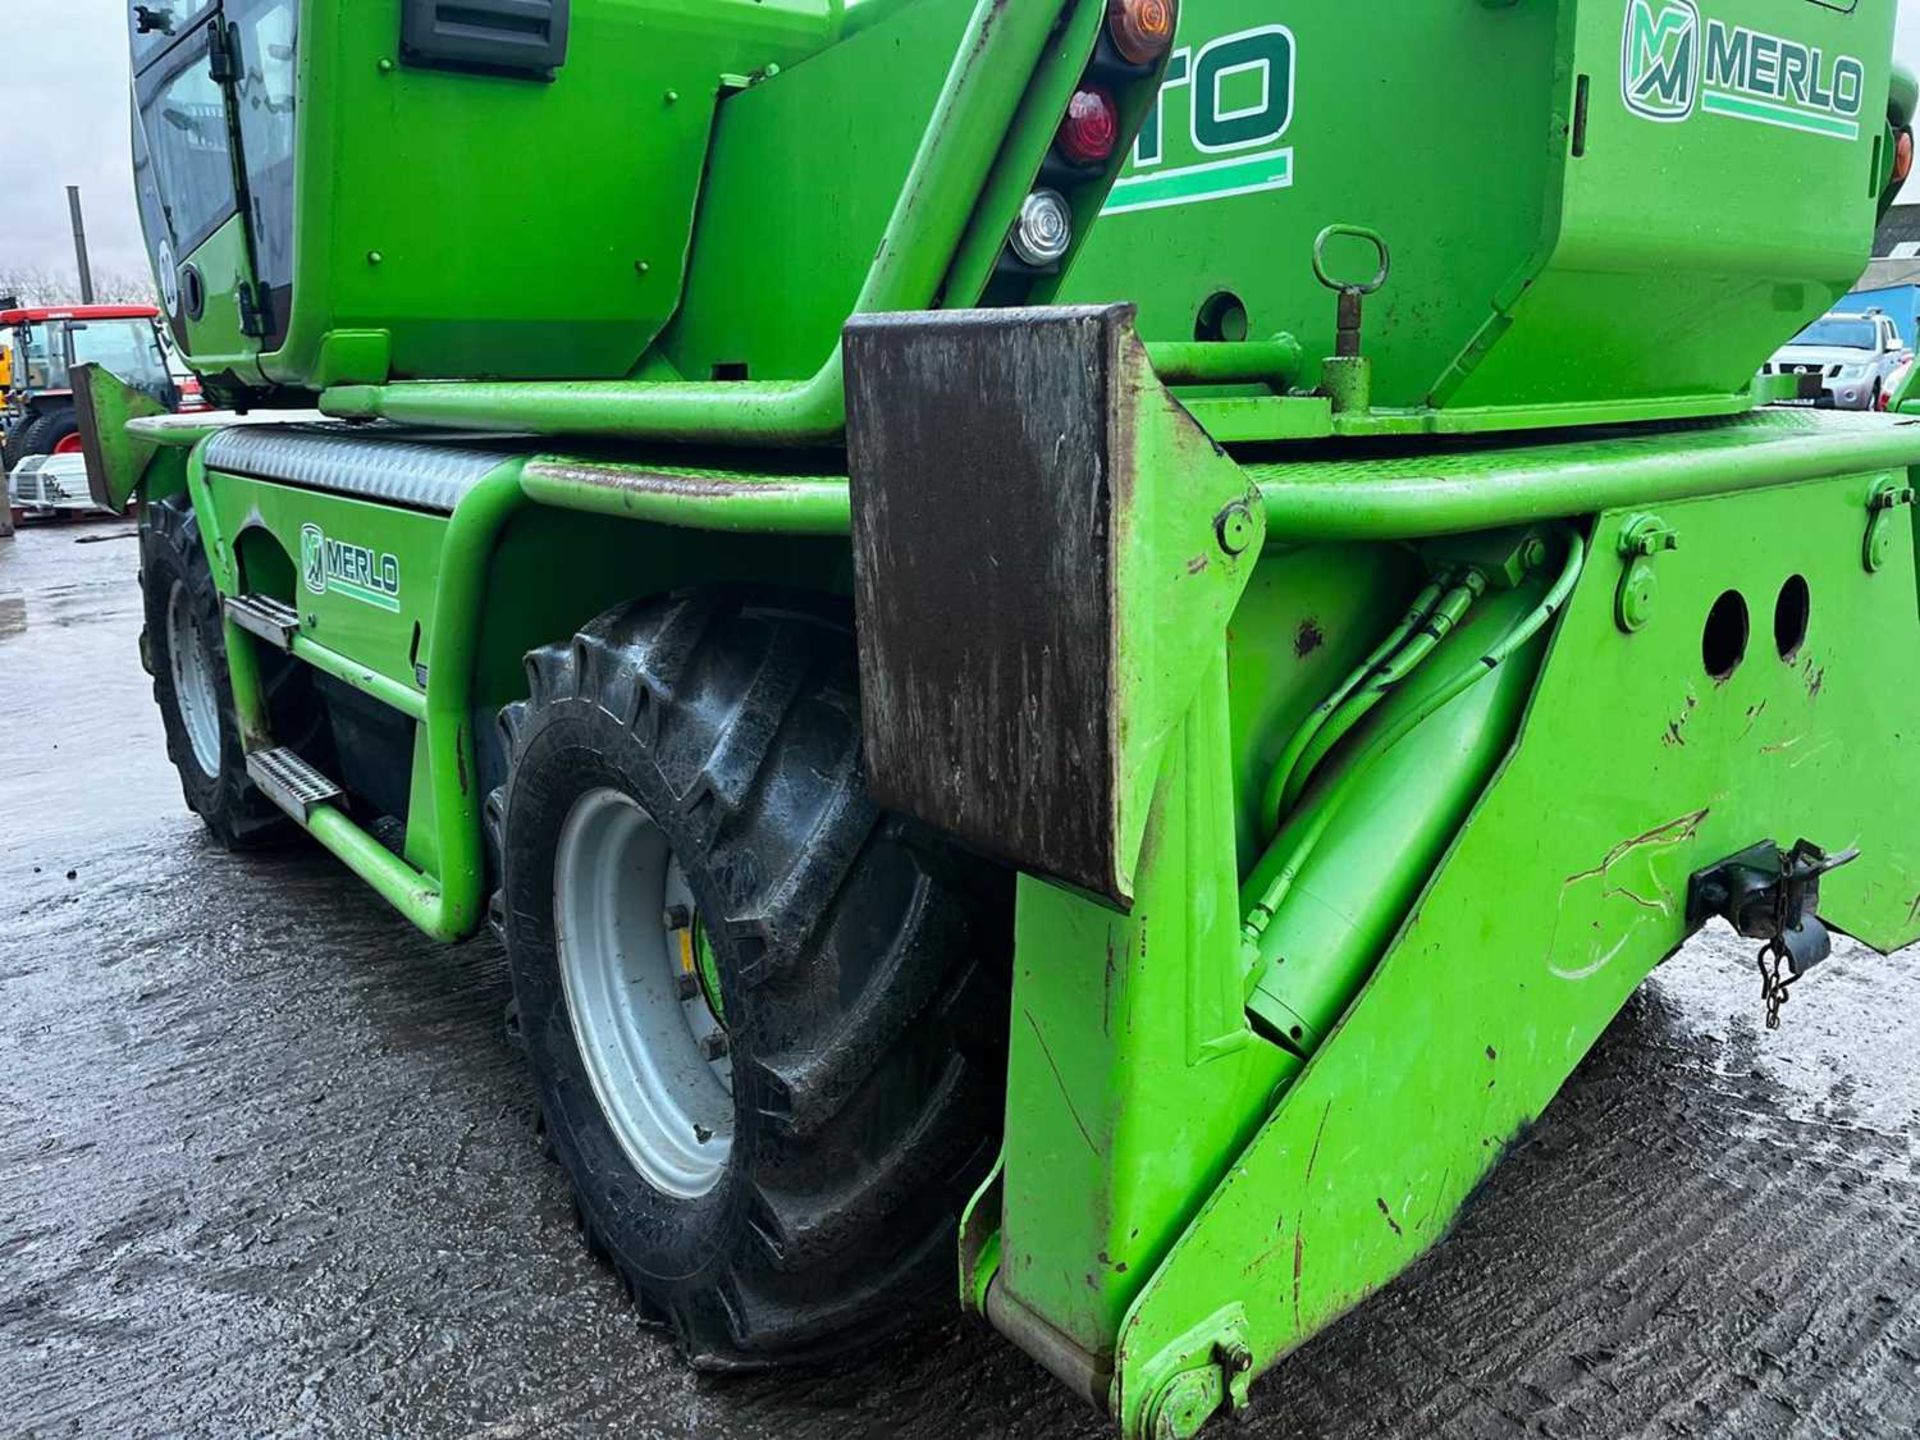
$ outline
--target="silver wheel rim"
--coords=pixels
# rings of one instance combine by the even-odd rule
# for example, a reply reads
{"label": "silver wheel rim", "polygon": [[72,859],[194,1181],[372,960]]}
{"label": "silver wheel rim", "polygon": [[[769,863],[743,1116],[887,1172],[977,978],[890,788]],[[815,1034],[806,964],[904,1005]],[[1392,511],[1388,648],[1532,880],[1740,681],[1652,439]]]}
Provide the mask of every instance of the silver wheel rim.
{"label": "silver wheel rim", "polygon": [[561,830],[554,871],[555,932],[560,973],[573,1033],[602,1113],[631,1164],[653,1188],[674,1198],[693,1199],[712,1191],[728,1164],[733,1133],[731,1074],[725,1031],[701,989],[694,966],[694,898],[658,824],[627,794],[601,787],[576,800]]}
{"label": "silver wheel rim", "polygon": [[176,704],[197,767],[210,778],[218,778],[220,768],[220,741],[218,707],[210,653],[200,627],[195,623],[191,598],[184,584],[176,580],[170,592],[167,609],[168,655]]}

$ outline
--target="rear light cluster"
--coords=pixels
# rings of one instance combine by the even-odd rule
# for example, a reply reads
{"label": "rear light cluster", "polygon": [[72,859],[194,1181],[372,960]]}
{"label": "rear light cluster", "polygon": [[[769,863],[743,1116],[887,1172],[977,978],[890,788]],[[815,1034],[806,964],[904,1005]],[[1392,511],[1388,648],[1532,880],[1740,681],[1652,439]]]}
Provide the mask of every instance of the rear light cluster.
{"label": "rear light cluster", "polygon": [[1073,244],[1073,210],[1067,194],[1077,186],[1104,175],[1118,149],[1122,132],[1121,110],[1115,96],[1115,85],[1139,80],[1165,57],[1173,42],[1177,18],[1177,0],[1108,0],[1104,32],[1089,70],[1072,97],[1035,190],[1024,203],[1008,242],[1011,257],[1030,269],[1045,271],[1057,266]]}

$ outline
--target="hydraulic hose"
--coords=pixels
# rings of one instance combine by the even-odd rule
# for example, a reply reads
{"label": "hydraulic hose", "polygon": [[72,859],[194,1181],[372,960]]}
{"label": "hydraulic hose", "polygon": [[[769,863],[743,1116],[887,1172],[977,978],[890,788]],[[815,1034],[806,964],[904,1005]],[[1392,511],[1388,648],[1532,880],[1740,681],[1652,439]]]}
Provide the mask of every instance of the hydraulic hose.
{"label": "hydraulic hose", "polygon": [[1276,818],[1282,809],[1282,797],[1299,759],[1331,715],[1397,651],[1416,627],[1424,623],[1447,590],[1444,582],[1435,579],[1418,594],[1403,618],[1365,659],[1297,727],[1272,770],[1263,794],[1261,815]]}
{"label": "hydraulic hose", "polygon": [[1568,529],[1567,554],[1560,573],[1539,604],[1474,661],[1455,672],[1422,703],[1376,735],[1349,762],[1335,792],[1328,796],[1313,820],[1294,841],[1279,869],[1243,920],[1243,946],[1253,949],[1341,808],[1340,794],[1354,785],[1374,763],[1426,719],[1473,687],[1539,634],[1562,609],[1578,581],[1586,559],[1586,542],[1577,529]]}
{"label": "hydraulic hose", "polygon": [[1297,803],[1322,759],[1393,690],[1417,669],[1460,623],[1487,588],[1484,575],[1470,569],[1421,623],[1397,654],[1379,668],[1375,678],[1344,702],[1305,749],[1282,790],[1279,808],[1272,817],[1277,830],[1281,817]]}

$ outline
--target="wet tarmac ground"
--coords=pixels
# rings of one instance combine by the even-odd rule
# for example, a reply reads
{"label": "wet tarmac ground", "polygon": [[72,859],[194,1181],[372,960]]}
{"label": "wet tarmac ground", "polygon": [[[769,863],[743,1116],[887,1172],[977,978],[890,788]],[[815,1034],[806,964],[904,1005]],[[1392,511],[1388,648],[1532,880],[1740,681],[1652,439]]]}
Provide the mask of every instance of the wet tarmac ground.
{"label": "wet tarmac ground", "polygon": [[[577,1242],[564,1183],[535,1143],[531,1090],[501,1028],[507,974],[491,941],[436,948],[318,851],[244,860],[220,852],[182,805],[134,646],[140,619],[129,524],[32,527],[0,545],[0,1363],[0,1436],[389,1436],[1098,1437],[1108,1429],[1021,1355],[975,1324],[942,1322],[865,1362],[820,1373],[719,1380],[691,1375]],[[1796,995],[1782,1033],[1762,1029],[1746,942],[1710,935],[1660,971],[1427,1261],[1261,1381],[1244,1433],[1257,1437],[1909,1436],[1920,1430],[1920,951],[1885,960],[1848,945]]]}

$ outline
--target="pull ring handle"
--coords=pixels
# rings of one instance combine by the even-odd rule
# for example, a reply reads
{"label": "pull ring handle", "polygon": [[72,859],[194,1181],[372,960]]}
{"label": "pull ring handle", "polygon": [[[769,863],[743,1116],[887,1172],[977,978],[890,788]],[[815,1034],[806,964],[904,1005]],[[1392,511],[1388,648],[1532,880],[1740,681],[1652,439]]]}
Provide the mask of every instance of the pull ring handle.
{"label": "pull ring handle", "polygon": [[[1331,290],[1368,295],[1380,290],[1388,280],[1391,270],[1391,255],[1388,243],[1382,235],[1369,228],[1336,223],[1324,229],[1315,240],[1312,259],[1314,273],[1320,283]],[[1356,238],[1373,246],[1379,255],[1378,271],[1371,280],[1361,283],[1339,280],[1329,273],[1326,263],[1326,250],[1330,241],[1340,237]]]}

